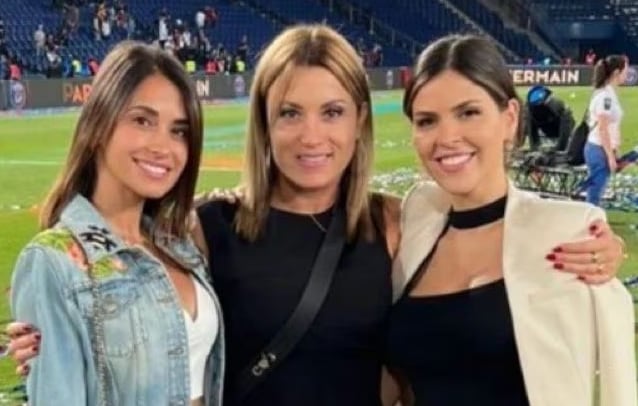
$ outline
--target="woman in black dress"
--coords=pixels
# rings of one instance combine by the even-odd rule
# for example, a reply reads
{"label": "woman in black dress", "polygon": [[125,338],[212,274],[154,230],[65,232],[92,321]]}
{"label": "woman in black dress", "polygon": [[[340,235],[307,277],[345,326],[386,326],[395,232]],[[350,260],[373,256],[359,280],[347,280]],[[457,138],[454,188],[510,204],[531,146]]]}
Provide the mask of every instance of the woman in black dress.
{"label": "woman in black dress", "polygon": [[[210,271],[224,311],[227,325],[227,356],[226,405],[328,406],[380,405],[380,385],[386,317],[391,305],[391,287],[390,272],[394,247],[398,241],[397,224],[399,205],[398,199],[368,193],[368,185],[372,168],[373,150],[371,100],[364,70],[350,44],[336,32],[324,26],[302,26],[285,31],[272,42],[263,54],[256,69],[252,90],[246,152],[244,195],[241,205],[215,201],[202,205],[198,211],[205,244],[209,249]],[[334,215],[335,205],[345,209],[346,243],[324,303],[310,328],[286,359],[276,367],[264,382],[245,395],[237,382],[241,372],[283,326],[296,306],[308,281],[313,263]]]}

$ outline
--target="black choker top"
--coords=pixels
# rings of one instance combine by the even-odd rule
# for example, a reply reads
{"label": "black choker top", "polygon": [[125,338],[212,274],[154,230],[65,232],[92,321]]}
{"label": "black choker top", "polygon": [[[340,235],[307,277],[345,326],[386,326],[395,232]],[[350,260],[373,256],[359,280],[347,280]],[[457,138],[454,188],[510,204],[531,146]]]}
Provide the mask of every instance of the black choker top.
{"label": "black choker top", "polygon": [[449,213],[448,222],[449,226],[459,229],[466,229],[478,227],[498,221],[504,217],[507,200],[507,195],[497,200],[477,208],[461,211],[455,211],[452,208]]}

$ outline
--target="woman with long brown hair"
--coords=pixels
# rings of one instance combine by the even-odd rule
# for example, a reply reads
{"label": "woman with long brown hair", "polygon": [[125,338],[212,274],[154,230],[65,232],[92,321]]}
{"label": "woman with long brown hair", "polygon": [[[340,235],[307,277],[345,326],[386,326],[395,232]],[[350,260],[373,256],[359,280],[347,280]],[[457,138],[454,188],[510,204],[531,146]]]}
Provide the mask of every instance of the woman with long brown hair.
{"label": "woman with long brown hair", "polygon": [[224,349],[222,319],[215,295],[207,279],[205,261],[188,238],[187,220],[198,175],[202,142],[202,121],[200,104],[188,78],[178,61],[164,52],[146,45],[128,42],[120,44],[110,52],[95,79],[91,94],[80,115],[65,166],[45,202],[41,217],[41,230],[20,253],[13,276],[10,306],[15,317],[38,327],[41,340],[39,357],[32,362],[26,388],[30,404],[83,405],[117,405],[162,404],[221,405],[221,385]]}

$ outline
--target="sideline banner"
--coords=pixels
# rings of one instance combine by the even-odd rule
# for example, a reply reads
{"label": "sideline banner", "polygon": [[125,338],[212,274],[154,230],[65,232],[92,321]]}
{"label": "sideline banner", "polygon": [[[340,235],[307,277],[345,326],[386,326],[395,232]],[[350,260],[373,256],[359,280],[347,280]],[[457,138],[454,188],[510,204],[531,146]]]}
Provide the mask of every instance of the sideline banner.
{"label": "sideline banner", "polygon": [[[89,97],[92,87],[92,78],[42,79],[38,78],[19,81],[0,81],[0,110],[28,109],[70,107],[81,107]],[[229,99],[247,97],[252,78],[251,74],[246,73],[242,74],[207,76],[203,74],[192,75],[193,84],[198,95],[202,101],[211,101],[217,99]]]}
{"label": "sideline banner", "polygon": [[[518,66],[510,66],[510,73],[516,85],[521,86],[545,85],[552,86],[591,86],[593,79],[593,67],[588,65],[582,66],[530,66],[520,65]],[[638,72],[636,66],[629,66],[626,80],[624,86],[636,86],[638,83]]]}
{"label": "sideline banner", "polygon": [[592,83],[593,71],[592,67],[550,66],[510,66],[510,73],[516,86],[532,86],[541,84],[551,86],[585,86]]}
{"label": "sideline banner", "polygon": [[[82,106],[91,92],[91,78],[47,79],[36,78],[19,81],[0,81],[0,110],[12,110]],[[510,65],[509,69],[516,86],[531,86],[541,84],[551,86],[591,86],[594,69],[590,66],[554,66]],[[252,78],[252,71],[242,74],[222,75],[207,75],[200,73],[192,76],[193,83],[198,95],[202,101],[243,98],[248,96]],[[372,90],[390,90],[403,89],[413,73],[409,67],[396,67],[392,68],[368,68],[367,77]],[[638,86],[638,71],[636,66],[630,66],[625,86]]]}

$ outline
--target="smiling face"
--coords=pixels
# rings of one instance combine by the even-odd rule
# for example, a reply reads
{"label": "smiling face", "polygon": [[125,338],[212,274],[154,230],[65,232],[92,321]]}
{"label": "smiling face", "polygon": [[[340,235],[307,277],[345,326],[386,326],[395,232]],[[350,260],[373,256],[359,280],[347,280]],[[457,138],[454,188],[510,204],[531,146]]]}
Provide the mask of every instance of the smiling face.
{"label": "smiling face", "polygon": [[267,114],[269,118],[269,134],[272,157],[278,171],[277,183],[279,187],[289,187],[302,191],[320,191],[335,192],[343,174],[353,157],[357,140],[366,110],[357,106],[353,98],[332,73],[322,67],[295,67],[287,81],[279,79],[274,82],[267,95]]}
{"label": "smiling face", "polygon": [[160,74],[154,74],[141,82],[117,121],[113,134],[99,155],[97,173],[96,196],[118,196],[135,201],[160,198],[167,194],[175,185],[180,177],[188,160],[188,122],[181,94],[175,85]]}
{"label": "smiling face", "polygon": [[513,144],[518,122],[519,105],[517,101],[511,99],[504,108],[499,106],[485,89],[453,70],[449,69],[437,75],[422,86],[415,96],[412,106],[412,131],[413,143],[423,165],[432,178],[461,205],[469,207],[487,203],[500,197],[506,192],[505,149],[507,144]]}

